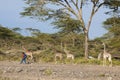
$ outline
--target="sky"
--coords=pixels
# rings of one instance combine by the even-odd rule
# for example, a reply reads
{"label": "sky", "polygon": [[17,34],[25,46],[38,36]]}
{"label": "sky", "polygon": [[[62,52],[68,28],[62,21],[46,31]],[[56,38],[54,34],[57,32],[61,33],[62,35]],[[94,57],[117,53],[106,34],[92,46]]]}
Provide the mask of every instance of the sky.
{"label": "sky", "polygon": [[[0,25],[2,25],[2,26],[10,28],[19,27],[22,29],[24,29],[21,34],[25,35],[29,35],[29,33],[25,31],[25,28],[29,28],[38,29],[42,32],[45,33],[54,33],[58,31],[59,30],[54,29],[54,25],[53,27],[50,23],[50,21],[45,22],[41,22],[37,20],[29,18],[30,17],[23,17],[20,15],[20,11],[21,13],[24,9],[25,6],[26,8],[26,3],[25,5],[24,0],[1,0],[0,3]],[[93,18],[93,19],[90,30],[89,34],[89,38],[92,39],[99,37],[100,37],[107,32],[102,26],[103,26],[102,24],[103,20],[104,22],[107,17],[108,19],[108,16],[103,13],[105,9],[103,10],[104,9],[100,9],[98,13],[97,11],[97,13]],[[89,15],[89,11],[86,10],[84,14],[85,18],[87,22],[87,15]],[[88,8],[87,6],[86,8]]]}

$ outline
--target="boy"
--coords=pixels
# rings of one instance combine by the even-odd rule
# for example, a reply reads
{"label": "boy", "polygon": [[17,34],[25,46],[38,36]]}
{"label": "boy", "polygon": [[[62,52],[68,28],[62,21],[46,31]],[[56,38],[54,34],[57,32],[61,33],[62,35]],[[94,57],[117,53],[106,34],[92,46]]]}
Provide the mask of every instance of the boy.
{"label": "boy", "polygon": [[20,63],[21,64],[24,62],[26,65],[26,60],[27,56],[23,51],[22,54],[22,59]]}

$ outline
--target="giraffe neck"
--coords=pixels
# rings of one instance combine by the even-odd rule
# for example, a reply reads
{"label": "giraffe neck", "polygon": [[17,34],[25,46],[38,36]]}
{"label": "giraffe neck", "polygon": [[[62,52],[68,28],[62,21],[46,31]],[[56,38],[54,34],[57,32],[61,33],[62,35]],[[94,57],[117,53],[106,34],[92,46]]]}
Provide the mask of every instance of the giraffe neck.
{"label": "giraffe neck", "polygon": [[67,55],[68,54],[68,50],[65,48],[64,47],[64,51]]}
{"label": "giraffe neck", "polygon": [[104,53],[106,53],[106,47],[104,43]]}

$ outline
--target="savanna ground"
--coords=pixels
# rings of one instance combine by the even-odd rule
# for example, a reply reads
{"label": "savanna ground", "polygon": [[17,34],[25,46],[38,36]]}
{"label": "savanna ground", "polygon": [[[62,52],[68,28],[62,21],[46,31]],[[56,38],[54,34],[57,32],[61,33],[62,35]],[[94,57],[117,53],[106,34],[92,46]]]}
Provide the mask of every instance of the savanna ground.
{"label": "savanna ground", "polygon": [[115,66],[111,67],[107,66],[97,65],[79,64],[71,64],[73,63],[67,64],[63,64],[59,63],[61,64],[49,63],[40,63],[24,64],[18,64],[21,62],[13,61],[0,61],[0,80],[120,80],[120,66]]}

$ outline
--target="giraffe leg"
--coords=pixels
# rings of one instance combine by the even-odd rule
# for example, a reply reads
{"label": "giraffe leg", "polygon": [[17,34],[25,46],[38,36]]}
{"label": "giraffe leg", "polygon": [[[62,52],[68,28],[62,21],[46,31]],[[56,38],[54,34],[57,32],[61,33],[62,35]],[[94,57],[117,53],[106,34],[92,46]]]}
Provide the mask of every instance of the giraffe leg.
{"label": "giraffe leg", "polygon": [[103,66],[105,66],[105,59],[103,59]]}
{"label": "giraffe leg", "polygon": [[63,60],[62,62],[63,57],[61,56],[60,55],[60,60],[63,65]]}
{"label": "giraffe leg", "polygon": [[72,61],[74,59],[72,55]]}
{"label": "giraffe leg", "polygon": [[57,64],[56,57],[55,55],[55,64]]}
{"label": "giraffe leg", "polygon": [[106,65],[106,57],[105,59],[105,67]]}
{"label": "giraffe leg", "polygon": [[110,67],[112,67],[112,59],[110,62]]}
{"label": "giraffe leg", "polygon": [[109,57],[110,67],[112,67],[112,59],[110,58]]}
{"label": "giraffe leg", "polygon": [[103,66],[107,65],[106,64],[106,58],[103,58]]}

